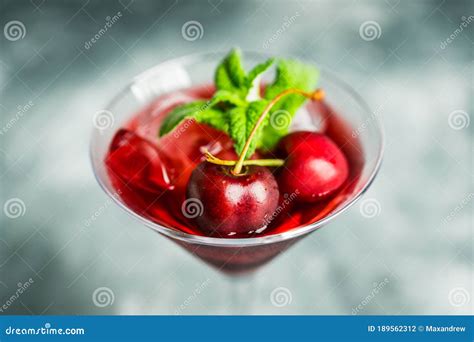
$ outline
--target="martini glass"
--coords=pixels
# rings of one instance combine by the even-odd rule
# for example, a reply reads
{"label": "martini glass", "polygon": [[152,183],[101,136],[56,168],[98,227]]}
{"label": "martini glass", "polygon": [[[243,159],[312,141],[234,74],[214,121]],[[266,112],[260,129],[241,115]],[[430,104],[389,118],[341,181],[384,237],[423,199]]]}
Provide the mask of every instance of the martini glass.
{"label": "martini glass", "polygon": [[[268,262],[304,237],[332,221],[355,203],[368,188],[374,179],[380,166],[383,149],[383,139],[382,128],[378,118],[354,90],[327,70],[321,70],[319,86],[325,90],[327,103],[332,107],[313,108],[320,117],[311,119],[315,125],[325,126],[325,130],[333,132],[338,144],[355,166],[352,177],[343,194],[335,201],[330,202],[324,207],[315,209],[313,219],[308,223],[289,230],[260,237],[228,239],[195,235],[157,223],[131,209],[117,193],[108,174],[104,160],[115,133],[134,115],[159,97],[195,86],[211,84],[215,67],[224,56],[224,53],[207,53],[192,55],[166,61],[152,68],[133,79],[109,104],[99,115],[92,135],[91,146],[91,157],[94,173],[101,187],[116,203],[139,222],[171,240],[205,262],[230,275],[247,274]],[[246,68],[250,68],[267,57],[257,53],[245,53]],[[262,82],[269,81],[275,76],[269,73]],[[300,122],[301,127],[305,127],[305,122]]]}

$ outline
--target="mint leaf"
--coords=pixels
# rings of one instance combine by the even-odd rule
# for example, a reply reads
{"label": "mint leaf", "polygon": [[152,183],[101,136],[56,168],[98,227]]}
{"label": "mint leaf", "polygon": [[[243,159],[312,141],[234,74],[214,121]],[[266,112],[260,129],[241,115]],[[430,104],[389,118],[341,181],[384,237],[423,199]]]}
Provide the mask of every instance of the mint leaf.
{"label": "mint leaf", "polygon": [[203,111],[195,117],[196,121],[203,124],[206,124],[216,129],[228,133],[228,122],[226,113],[220,110],[214,108]]}
{"label": "mint leaf", "polygon": [[213,98],[208,101],[201,100],[181,105],[176,107],[169,113],[160,127],[159,136],[162,136],[172,131],[182,122],[186,119],[194,118],[198,122],[207,124],[219,130],[226,132],[228,131],[228,119],[223,107],[222,109],[216,108],[217,105],[224,103],[233,106],[245,106],[247,103],[234,93],[224,90],[219,90],[214,94]]}
{"label": "mint leaf", "polygon": [[[237,155],[241,153],[258,119],[269,102],[283,91],[293,88],[305,91],[312,91],[316,85],[318,77],[318,70],[312,66],[298,61],[281,59],[278,63],[274,82],[266,87],[263,100],[260,95],[260,75],[275,63],[273,58],[255,66],[248,73],[244,70],[240,50],[234,48],[218,66],[214,75],[216,90],[214,96],[208,101],[197,101],[176,107],[167,117],[162,124],[159,134],[163,135],[173,131],[184,119],[191,118],[225,132],[232,138]],[[305,97],[297,94],[292,94],[284,97],[275,104],[270,112],[259,127],[251,142],[246,158],[250,157],[254,152],[256,148],[272,149],[283,136],[287,134],[290,122],[297,110],[306,101]],[[272,114],[282,116],[282,118],[273,118]],[[281,121],[289,124],[280,126]]]}
{"label": "mint leaf", "polygon": [[259,76],[269,68],[274,62],[273,58],[269,59],[265,62],[257,65],[247,74],[242,65],[241,51],[238,49],[233,49],[218,66],[215,73],[215,85],[218,90],[223,90],[234,93],[244,100],[247,100],[248,102],[260,99],[259,85]]}
{"label": "mint leaf", "polygon": [[241,51],[238,49],[233,49],[224,59],[218,66],[215,73],[215,85],[218,90],[225,90],[239,94],[241,98],[245,98],[246,92],[246,73],[242,66],[241,57]]}
{"label": "mint leaf", "polygon": [[242,106],[246,105],[246,101],[242,100],[239,95],[236,94],[227,90],[219,90],[214,93],[214,94],[212,98],[209,102],[209,106],[213,106],[215,105],[223,102],[231,105],[238,106]]}
{"label": "mint leaf", "polygon": [[[278,61],[275,81],[266,88],[264,98],[270,100],[283,91],[292,88],[299,89],[305,91],[310,91],[315,88],[319,75],[319,71],[314,67],[296,60],[288,60],[282,59]],[[283,98],[275,104],[269,114],[271,123],[272,114],[286,115],[289,118],[283,118],[289,122],[299,108],[306,100],[303,96],[296,94],[292,94]],[[278,125],[267,125],[264,129],[262,135],[262,139],[258,146],[268,150],[272,149],[281,138],[288,133],[289,125],[282,127]]]}
{"label": "mint leaf", "polygon": [[160,128],[159,135],[162,136],[170,132],[186,119],[194,118],[198,122],[207,124],[219,130],[226,132],[228,131],[228,126],[226,116],[224,112],[210,106],[209,101],[197,101],[182,105],[175,108],[168,114]]}
{"label": "mint leaf", "polygon": [[[263,100],[250,102],[248,105],[234,108],[229,112],[229,135],[233,140],[236,153],[240,155],[248,138],[258,119],[268,102],[269,101]],[[254,153],[264,125],[260,125],[255,137],[251,142],[250,147],[247,153],[246,158],[250,157]]]}
{"label": "mint leaf", "polygon": [[274,58],[269,58],[266,62],[256,65],[249,73],[246,80],[247,84],[246,85],[248,90],[247,91],[246,99],[249,101],[254,101],[260,99],[260,79],[261,74],[265,72],[274,62]]}
{"label": "mint leaf", "polygon": [[[314,66],[303,63],[297,60],[285,60],[283,59],[278,62],[275,81],[265,89],[265,99],[272,99],[277,95],[283,91],[292,88],[299,89],[305,91],[310,91],[315,88],[319,75],[319,71]],[[304,103],[305,99],[302,95],[293,94],[287,96],[278,102],[273,108],[273,110],[283,109],[293,113]]]}

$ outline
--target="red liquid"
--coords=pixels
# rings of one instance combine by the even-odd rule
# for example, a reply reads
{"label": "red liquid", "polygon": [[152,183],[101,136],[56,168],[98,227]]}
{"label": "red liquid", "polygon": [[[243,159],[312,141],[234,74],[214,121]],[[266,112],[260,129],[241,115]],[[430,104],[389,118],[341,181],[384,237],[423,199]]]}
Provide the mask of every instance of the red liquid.
{"label": "red liquid", "polygon": [[[170,111],[177,105],[198,99],[209,99],[212,95],[215,88],[207,86],[195,88],[162,96],[142,111],[136,114],[123,128],[118,131],[112,141],[105,161],[112,184],[126,204],[138,214],[161,225],[195,235],[204,235],[194,224],[193,220],[185,217],[182,212],[181,207],[185,199],[186,185],[192,171],[198,163],[204,160],[203,151],[208,150],[221,159],[237,159],[230,138],[224,133],[204,125],[188,120],[181,124],[176,130],[162,138],[158,138],[158,131],[162,121]],[[326,104],[321,102],[313,102],[307,104],[307,109],[314,120],[322,122],[321,131],[328,135],[346,155],[350,169],[350,174],[346,182],[335,195],[316,204],[290,204],[270,223],[269,227],[259,234],[243,237],[256,237],[281,233],[319,220],[330,214],[349,196],[355,191],[364,161],[363,155],[358,139],[352,136],[352,128]],[[205,260],[227,271],[247,270],[268,260],[296,241],[294,240],[264,246],[250,247],[240,250],[227,247],[201,246],[177,242]]]}

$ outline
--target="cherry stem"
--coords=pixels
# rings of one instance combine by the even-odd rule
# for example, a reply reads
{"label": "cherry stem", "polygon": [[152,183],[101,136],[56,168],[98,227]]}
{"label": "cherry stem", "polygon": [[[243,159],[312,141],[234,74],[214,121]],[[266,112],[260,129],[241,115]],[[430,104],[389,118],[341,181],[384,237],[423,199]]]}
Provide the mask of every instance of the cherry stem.
{"label": "cherry stem", "polygon": [[317,89],[312,92],[306,92],[295,88],[291,88],[283,91],[271,100],[265,108],[255,124],[246,142],[237,162],[236,163],[234,169],[232,170],[232,174],[236,175],[240,174],[244,165],[245,157],[249,149],[252,140],[256,134],[259,127],[262,123],[265,117],[274,105],[283,97],[290,94],[299,94],[303,96],[312,100],[319,101],[323,99],[325,95],[323,89]]}
{"label": "cherry stem", "polygon": [[[255,160],[245,160],[243,163],[244,166],[252,165],[261,166],[271,166],[276,167],[281,166],[284,164],[284,160],[280,159],[259,159]],[[214,155],[207,151],[205,152],[206,160],[207,161],[214,164],[228,166],[233,166],[237,164],[237,161],[233,160],[223,160],[214,156]]]}

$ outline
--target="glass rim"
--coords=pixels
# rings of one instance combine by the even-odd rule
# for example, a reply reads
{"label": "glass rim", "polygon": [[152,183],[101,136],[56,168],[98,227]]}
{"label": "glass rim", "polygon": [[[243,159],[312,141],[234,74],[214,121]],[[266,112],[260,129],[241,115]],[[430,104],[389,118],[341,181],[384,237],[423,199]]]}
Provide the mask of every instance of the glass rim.
{"label": "glass rim", "polygon": [[[318,221],[305,225],[296,227],[281,233],[249,238],[222,238],[194,235],[186,233],[177,229],[166,227],[136,213],[118,198],[106,185],[96,171],[97,167],[94,158],[94,144],[96,135],[101,133],[93,128],[90,142],[89,153],[94,175],[101,188],[116,204],[137,220],[149,228],[171,238],[194,244],[230,247],[242,247],[276,243],[292,239],[307,234],[320,228],[333,220],[357,202],[372,184],[381,167],[385,146],[385,135],[383,126],[379,117],[375,114],[372,118],[380,137],[380,144],[377,153],[375,165],[365,183],[346,203]],[[175,63],[189,64],[211,56],[223,56],[228,52],[206,52],[191,54],[166,60],[148,69],[134,77],[130,82],[109,101],[105,109],[109,109],[138,83],[148,78],[168,64]],[[348,93],[367,113],[373,113],[370,107],[360,95],[348,84],[326,68],[320,67],[321,74],[327,74],[333,83]],[[244,57],[249,55],[260,56],[269,56],[268,54],[252,51],[243,51]],[[299,59],[304,61],[304,57]]]}

